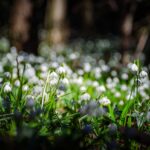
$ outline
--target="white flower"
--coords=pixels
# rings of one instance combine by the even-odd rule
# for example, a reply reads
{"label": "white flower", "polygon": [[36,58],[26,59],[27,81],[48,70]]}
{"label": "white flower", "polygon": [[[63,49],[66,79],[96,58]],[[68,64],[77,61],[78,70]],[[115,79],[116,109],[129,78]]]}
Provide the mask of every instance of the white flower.
{"label": "white flower", "polygon": [[102,85],[96,88],[97,92],[101,93],[106,91],[106,88]]}
{"label": "white flower", "polygon": [[103,72],[109,72],[110,68],[108,65],[102,65],[101,68]]}
{"label": "white flower", "polygon": [[66,73],[66,72],[65,68],[60,66],[57,70],[57,73],[61,75]]}
{"label": "white flower", "polygon": [[52,62],[51,64],[52,68],[57,68],[59,66],[57,62]]}
{"label": "white flower", "polygon": [[57,85],[58,81],[58,79],[54,79],[56,78],[53,79],[49,81],[51,82],[49,82],[51,86],[53,86]]}
{"label": "white flower", "polygon": [[117,84],[118,82],[119,84],[119,80],[116,76],[113,80],[113,82]]}
{"label": "white flower", "polygon": [[50,79],[58,79],[59,77],[57,73],[55,72],[51,72],[49,76]]}
{"label": "white flower", "polygon": [[99,103],[105,106],[109,105],[111,103],[109,99],[107,97],[103,97],[103,98],[99,100]]}
{"label": "white flower", "polygon": [[92,84],[93,87],[98,87],[99,85],[100,84],[96,81],[95,80]]}
{"label": "white flower", "polygon": [[30,67],[26,69],[24,74],[26,78],[29,78],[27,79],[34,77],[35,75],[35,69],[31,67]]}
{"label": "white flower", "polygon": [[82,95],[81,95],[80,99],[83,100],[90,100],[91,96],[87,93],[86,93]]}
{"label": "white flower", "polygon": [[117,98],[121,96],[122,95],[118,92],[116,92],[115,94],[115,98],[116,96]]}
{"label": "white flower", "polygon": [[28,85],[24,85],[22,88],[23,91],[27,91],[29,89]]}
{"label": "white flower", "polygon": [[19,87],[20,85],[20,81],[18,80],[16,80],[14,84],[15,84],[16,87]]}
{"label": "white flower", "polygon": [[123,84],[122,86],[121,84],[121,90],[123,91],[127,91],[128,88],[127,85]]}
{"label": "white flower", "polygon": [[81,69],[80,69],[77,71],[79,75],[83,75],[84,73],[85,72]]}
{"label": "white flower", "polygon": [[41,64],[40,69],[42,72],[46,72],[48,70],[48,66],[45,64]]}
{"label": "white flower", "polygon": [[95,67],[93,71],[94,71],[95,75],[98,74],[102,73],[101,72],[101,68],[99,67]]}
{"label": "white flower", "polygon": [[69,80],[67,78],[63,78],[61,81],[63,84],[68,85],[69,84]]}
{"label": "white flower", "polygon": [[147,77],[147,72],[143,70],[144,71],[141,71],[139,75],[141,77],[139,78],[143,78]]}
{"label": "white flower", "polygon": [[129,67],[132,73],[134,73],[134,74],[138,72],[138,66],[135,64],[131,64]]}
{"label": "white flower", "polygon": [[114,69],[111,73],[111,74],[113,77],[117,76],[117,73]]}
{"label": "white flower", "polygon": [[12,91],[12,87],[11,87],[10,83],[6,83],[6,85],[4,87],[4,92],[7,93],[11,92]]}
{"label": "white flower", "polygon": [[84,63],[84,64],[83,68],[85,72],[90,72],[91,70],[91,65],[88,63]]}
{"label": "white flower", "polygon": [[119,105],[122,105],[120,106],[124,105],[124,101],[122,100],[120,100],[119,103]]}
{"label": "white flower", "polygon": [[85,86],[81,86],[80,89],[81,92],[85,92],[86,91],[86,87]]}
{"label": "white flower", "polygon": [[127,73],[123,73],[121,76],[121,77],[123,80],[127,80],[128,78],[128,74]]}

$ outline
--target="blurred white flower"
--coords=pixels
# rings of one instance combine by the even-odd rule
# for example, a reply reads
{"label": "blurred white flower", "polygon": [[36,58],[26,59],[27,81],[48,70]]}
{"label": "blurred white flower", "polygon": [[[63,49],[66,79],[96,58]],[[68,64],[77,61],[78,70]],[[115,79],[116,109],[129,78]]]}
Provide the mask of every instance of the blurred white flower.
{"label": "blurred white flower", "polygon": [[93,81],[92,86],[96,88],[100,85],[99,84],[97,81]]}
{"label": "blurred white flower", "polygon": [[96,67],[96,69],[95,67],[93,71],[96,79],[100,78],[102,76],[101,73],[101,69],[98,67]]}
{"label": "blurred white flower", "polygon": [[69,80],[67,78],[63,78],[61,81],[63,84],[68,85],[69,84]]}
{"label": "blurred white flower", "polygon": [[87,93],[84,94],[80,96],[80,100],[90,100],[91,96]]}
{"label": "blurred white flower", "polygon": [[123,80],[127,80],[128,78],[128,74],[127,73],[123,73],[121,76],[121,77]]}
{"label": "blurred white flower", "polygon": [[51,72],[49,76],[50,80],[53,79],[58,79],[59,77],[57,73],[53,71],[54,72]]}
{"label": "blurred white flower", "polygon": [[77,59],[79,57],[79,53],[75,52],[73,54],[72,52],[69,56],[70,59],[73,60]]}
{"label": "blurred white flower", "polygon": [[23,85],[22,90],[24,91],[28,91],[29,87],[28,85]]}
{"label": "blurred white flower", "polygon": [[14,84],[17,88],[18,87],[20,86],[20,81],[18,80],[16,80]]}
{"label": "blurred white flower", "polygon": [[7,93],[11,92],[12,91],[12,87],[11,87],[10,83],[6,83],[4,87],[4,92]]}
{"label": "blurred white flower", "polygon": [[122,100],[120,100],[119,103],[119,105],[122,105],[120,106],[124,105],[124,101]]}
{"label": "blurred white flower", "polygon": [[120,92],[116,92],[115,94],[115,98],[116,96],[117,98],[121,96]]}
{"label": "blurred white flower", "polygon": [[127,91],[128,88],[127,85],[123,84],[121,86],[121,90],[123,91]]}
{"label": "blurred white flower", "polygon": [[117,84],[118,82],[119,84],[119,79],[120,78],[117,77],[113,78],[113,82]]}
{"label": "blurred white flower", "polygon": [[139,75],[141,77],[139,78],[144,78],[148,76],[146,71],[142,70],[144,71],[141,71]]}
{"label": "blurred white flower", "polygon": [[65,68],[60,66],[56,71],[57,71],[57,73],[61,75],[66,73],[66,72]]}
{"label": "blurred white flower", "polygon": [[24,75],[25,77],[29,79],[30,78],[34,77],[35,75],[35,69],[32,67],[30,67],[26,69]]}
{"label": "blurred white flower", "polygon": [[109,72],[110,68],[108,65],[102,65],[101,68],[103,72]]}
{"label": "blurred white flower", "polygon": [[85,72],[90,72],[91,70],[91,65],[88,63],[84,63],[83,68]]}
{"label": "blurred white flower", "polygon": [[80,89],[81,92],[85,92],[87,90],[85,86],[81,86]]}
{"label": "blurred white flower", "polygon": [[101,104],[105,106],[109,105],[111,103],[109,99],[106,97],[104,97],[100,99],[99,102]]}
{"label": "blurred white flower", "polygon": [[59,66],[57,62],[52,62],[51,64],[52,68],[57,68]]}
{"label": "blurred white flower", "polygon": [[100,86],[99,86],[96,88],[97,92],[101,93],[106,91],[106,88],[102,85]]}
{"label": "blurred white flower", "polygon": [[113,77],[117,76],[117,73],[114,69],[113,71],[112,69],[111,74]]}
{"label": "blurred white flower", "polygon": [[83,75],[84,73],[85,72],[81,69],[80,69],[76,72],[80,75]]}
{"label": "blurred white flower", "polygon": [[51,86],[53,86],[57,85],[58,81],[59,80],[55,78],[53,79],[49,81],[51,82],[49,82]]}
{"label": "blurred white flower", "polygon": [[132,73],[136,74],[138,71],[138,66],[135,64],[129,64],[129,69],[130,69]]}
{"label": "blurred white flower", "polygon": [[48,68],[47,64],[41,64],[40,69],[42,72],[46,72],[48,69]]}

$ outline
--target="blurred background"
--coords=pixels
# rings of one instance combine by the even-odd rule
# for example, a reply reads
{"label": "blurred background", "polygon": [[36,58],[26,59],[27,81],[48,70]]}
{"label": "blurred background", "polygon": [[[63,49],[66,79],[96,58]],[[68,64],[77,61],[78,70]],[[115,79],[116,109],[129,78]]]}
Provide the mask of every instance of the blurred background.
{"label": "blurred background", "polygon": [[[20,51],[23,50],[30,53],[38,54],[39,47],[44,43],[45,43],[51,47],[62,47],[68,45],[76,45],[76,43],[80,43],[80,45],[83,45],[83,50],[89,48],[91,52],[101,50],[114,50],[120,52],[122,55],[122,63],[127,63],[131,54],[135,59],[140,57],[141,55],[144,57],[146,64],[149,64],[150,56],[150,35],[149,37],[150,29],[150,0],[0,0],[0,49],[6,47],[6,43],[10,42],[10,46],[15,46],[19,52]],[[144,56],[141,54],[146,54]]]}

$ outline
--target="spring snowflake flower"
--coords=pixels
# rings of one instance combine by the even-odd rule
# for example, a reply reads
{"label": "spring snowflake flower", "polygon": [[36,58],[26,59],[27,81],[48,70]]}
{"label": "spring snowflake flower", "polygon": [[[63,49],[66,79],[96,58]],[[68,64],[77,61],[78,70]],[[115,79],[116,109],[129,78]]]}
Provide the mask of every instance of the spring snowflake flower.
{"label": "spring snowflake flower", "polygon": [[106,88],[102,85],[100,86],[99,86],[96,88],[97,92],[101,93],[106,91]]}
{"label": "spring snowflake flower", "polygon": [[120,100],[119,103],[120,106],[123,106],[124,105],[124,101],[122,100]]}
{"label": "spring snowflake flower", "polygon": [[35,69],[32,67],[30,67],[26,69],[24,74],[26,78],[29,78],[27,79],[34,77],[35,75]]}
{"label": "spring snowflake flower", "polygon": [[16,87],[19,87],[20,85],[20,81],[18,80],[16,80],[14,84],[15,84]]}
{"label": "spring snowflake flower", "polygon": [[113,77],[117,76],[117,73],[114,69],[113,71],[112,69],[111,74]]}
{"label": "spring snowflake flower", "polygon": [[12,87],[11,87],[10,83],[6,83],[6,85],[4,87],[4,92],[7,93],[11,92],[12,91]]}
{"label": "spring snowflake flower", "polygon": [[121,90],[123,91],[127,91],[128,88],[127,85],[123,84],[121,86]]}
{"label": "spring snowflake flower", "polygon": [[100,84],[96,81],[95,80],[92,84],[93,87],[97,88],[99,85]]}
{"label": "spring snowflake flower", "polygon": [[120,92],[116,92],[115,95],[115,97],[119,98],[121,96]]}
{"label": "spring snowflake flower", "polygon": [[128,78],[128,74],[127,73],[123,73],[121,76],[121,77],[123,80],[127,80]]}
{"label": "spring snowflake flower", "polygon": [[147,77],[147,72],[143,70],[144,71],[141,71],[139,75],[141,77],[139,78],[143,78]]}
{"label": "spring snowflake flower", "polygon": [[84,64],[83,68],[85,72],[90,72],[91,70],[91,65],[88,63],[84,63]]}
{"label": "spring snowflake flower", "polygon": [[28,85],[23,85],[22,90],[24,91],[28,91],[29,87]]}
{"label": "spring snowflake flower", "polygon": [[81,92],[85,92],[87,90],[85,86],[81,86],[80,89]]}
{"label": "spring snowflake flower", "polygon": [[138,66],[135,64],[130,64],[129,67],[132,73],[136,74],[138,71]]}
{"label": "spring snowflake flower", "polygon": [[82,95],[81,95],[80,99],[83,100],[90,100],[91,96],[87,93],[86,93]]}
{"label": "spring snowflake flower", "polygon": [[41,64],[40,69],[42,72],[46,72],[48,69],[48,68],[47,64]]}
{"label": "spring snowflake flower", "polygon": [[66,72],[65,68],[60,66],[57,70],[57,73],[60,75],[67,73]]}
{"label": "spring snowflake flower", "polygon": [[50,79],[58,79],[59,77],[57,73],[55,72],[51,72],[49,76]]}
{"label": "spring snowflake flower", "polygon": [[55,78],[53,79],[49,81],[51,82],[49,82],[51,86],[53,86],[57,85],[58,81],[59,80]]}
{"label": "spring snowflake flower", "polygon": [[52,62],[51,64],[52,68],[57,68],[59,66],[57,62]]}
{"label": "spring snowflake flower", "polygon": [[80,69],[76,72],[80,75],[83,75],[84,73],[85,72],[81,69]]}
{"label": "spring snowflake flower", "polygon": [[109,99],[107,97],[103,97],[103,98],[99,100],[99,103],[105,106],[109,105],[111,103]]}
{"label": "spring snowflake flower", "polygon": [[68,85],[69,84],[69,80],[67,78],[63,78],[61,81],[63,84]]}

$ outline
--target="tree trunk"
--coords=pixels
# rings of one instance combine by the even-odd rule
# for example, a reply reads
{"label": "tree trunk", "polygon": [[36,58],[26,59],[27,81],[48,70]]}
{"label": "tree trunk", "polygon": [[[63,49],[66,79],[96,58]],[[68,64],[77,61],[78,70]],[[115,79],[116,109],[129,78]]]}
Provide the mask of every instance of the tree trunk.
{"label": "tree trunk", "polygon": [[47,37],[47,41],[50,43],[55,46],[60,45],[64,45],[67,41],[69,34],[69,29],[67,25],[66,15],[67,1],[65,0],[49,0],[47,5],[46,20]]}
{"label": "tree trunk", "polygon": [[29,36],[29,34],[30,24],[28,19],[31,17],[32,13],[32,5],[30,1],[31,0],[16,0],[14,3],[13,7],[12,8],[12,15],[10,17],[10,34],[12,45],[16,47],[18,51],[23,49],[23,47],[24,43],[28,40]]}
{"label": "tree trunk", "polygon": [[123,5],[124,9],[123,10],[123,15],[120,17],[122,17],[121,32],[122,39],[121,44],[122,61],[123,64],[127,64],[130,60],[129,55],[129,49],[131,48],[132,42],[132,35],[133,25],[134,13],[136,8],[136,4],[135,1],[131,1],[133,2],[126,0],[124,0]]}

